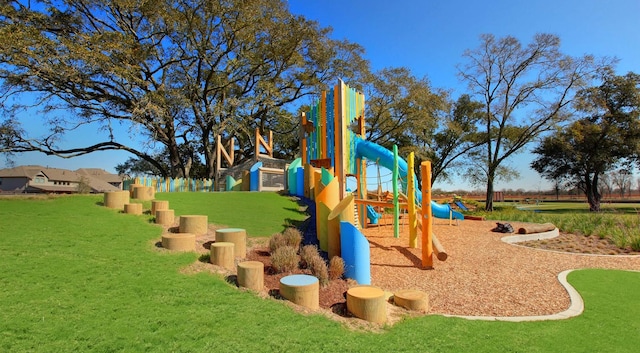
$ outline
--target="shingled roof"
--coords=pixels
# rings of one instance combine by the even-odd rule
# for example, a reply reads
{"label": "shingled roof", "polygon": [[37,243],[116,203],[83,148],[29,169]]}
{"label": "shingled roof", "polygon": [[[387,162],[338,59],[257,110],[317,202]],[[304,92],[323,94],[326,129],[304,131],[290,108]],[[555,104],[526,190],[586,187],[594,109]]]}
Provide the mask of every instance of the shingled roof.
{"label": "shingled roof", "polygon": [[[116,191],[121,189],[109,183],[118,183],[122,182],[122,178],[117,175],[111,174],[101,169],[93,168],[82,168],[77,171],[73,171],[64,169],[43,167],[41,166],[27,165],[29,166],[21,166],[10,168],[0,170],[0,177],[7,178],[25,178],[32,180],[40,173],[44,174],[51,181],[71,182],[75,183],[84,178],[94,193],[95,192]],[[71,192],[76,190],[75,186],[53,185],[32,185],[29,187],[49,192]]]}

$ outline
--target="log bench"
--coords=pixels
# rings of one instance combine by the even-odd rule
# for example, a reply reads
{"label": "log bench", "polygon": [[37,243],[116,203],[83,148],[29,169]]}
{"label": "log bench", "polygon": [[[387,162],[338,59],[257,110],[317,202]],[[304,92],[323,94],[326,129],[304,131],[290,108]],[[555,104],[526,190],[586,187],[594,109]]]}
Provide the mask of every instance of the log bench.
{"label": "log bench", "polygon": [[128,204],[130,199],[128,191],[108,191],[104,193],[104,206],[108,208],[123,209],[125,204]]}
{"label": "log bench", "polygon": [[210,251],[210,262],[215,265],[231,270],[234,268],[234,244],[229,242],[216,242],[211,244]]}
{"label": "log bench", "polygon": [[376,323],[384,323],[386,320],[386,305],[385,294],[383,290],[377,287],[368,285],[362,285],[350,288],[347,292],[347,309],[355,316],[364,320]]}
{"label": "log bench", "polygon": [[192,233],[198,235],[202,235],[207,233],[208,229],[208,216],[204,215],[184,215],[180,216],[179,227],[179,232]]}
{"label": "log bench", "polygon": [[427,293],[417,290],[409,289],[401,290],[394,293],[394,304],[409,310],[416,311],[427,312],[429,309],[429,298]]}
{"label": "log bench", "polygon": [[319,308],[319,282],[317,278],[311,275],[297,274],[283,277],[280,281],[279,290],[282,297],[296,304],[315,310]]}
{"label": "log bench", "polygon": [[124,213],[129,214],[142,215],[143,205],[139,203],[130,203],[124,205]]}
{"label": "log bench", "polygon": [[161,200],[154,200],[151,203],[150,215],[156,215],[156,211],[161,210],[168,210],[169,208],[169,201]]}
{"label": "log bench", "polygon": [[234,257],[245,258],[246,256],[246,230],[238,228],[227,228],[223,229],[216,229],[216,242],[230,242],[235,244]]}
{"label": "log bench", "polygon": [[190,233],[167,233],[162,235],[162,244],[163,248],[170,250],[179,251],[195,251],[195,235]]}
{"label": "log bench", "polygon": [[264,264],[259,261],[246,261],[240,262],[237,266],[237,274],[238,286],[243,287],[257,291],[263,290],[264,286]]}
{"label": "log bench", "polygon": [[155,216],[155,222],[156,224],[165,225],[169,226],[173,224],[175,219],[174,211],[173,209],[170,209],[166,210],[160,210],[156,211]]}
{"label": "log bench", "polygon": [[152,187],[148,186],[136,185],[138,186],[133,187],[132,190],[133,198],[136,199],[140,200],[145,201],[153,200],[155,195],[154,189]]}

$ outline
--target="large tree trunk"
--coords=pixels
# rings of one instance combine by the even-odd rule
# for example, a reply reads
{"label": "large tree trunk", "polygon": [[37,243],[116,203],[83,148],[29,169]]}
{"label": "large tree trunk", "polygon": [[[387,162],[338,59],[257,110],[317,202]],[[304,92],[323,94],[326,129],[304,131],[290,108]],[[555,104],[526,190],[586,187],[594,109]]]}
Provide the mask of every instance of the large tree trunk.
{"label": "large tree trunk", "polygon": [[600,212],[601,195],[598,191],[597,184],[598,177],[595,177],[591,180],[588,176],[585,181],[585,187],[584,191],[586,195],[589,207],[590,212]]}
{"label": "large tree trunk", "polygon": [[185,173],[180,157],[180,153],[177,142],[175,138],[171,137],[169,140],[168,148],[170,165],[171,171],[171,176],[174,178],[185,177],[189,177]]}
{"label": "large tree trunk", "polygon": [[488,211],[492,212],[493,210],[494,189],[493,180],[493,175],[489,175],[487,179],[486,196],[485,210]]}

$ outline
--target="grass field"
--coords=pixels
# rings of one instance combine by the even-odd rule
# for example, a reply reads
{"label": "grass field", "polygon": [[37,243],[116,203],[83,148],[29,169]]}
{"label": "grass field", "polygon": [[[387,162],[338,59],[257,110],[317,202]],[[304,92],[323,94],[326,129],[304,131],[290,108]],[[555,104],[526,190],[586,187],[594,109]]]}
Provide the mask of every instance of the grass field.
{"label": "grass field", "polygon": [[[7,352],[396,352],[636,352],[640,328],[638,297],[640,290],[640,273],[597,270],[583,270],[570,273],[569,280],[579,291],[586,302],[584,315],[563,321],[516,323],[471,321],[437,316],[410,318],[375,332],[350,329],[320,314],[301,315],[275,299],[262,299],[251,293],[238,290],[221,277],[207,273],[186,276],[179,270],[197,260],[194,253],[175,254],[157,250],[153,244],[160,236],[162,229],[150,222],[150,216],[126,215],[100,206],[101,196],[74,196],[40,200],[0,199],[0,352]],[[220,194],[185,194],[158,195],[169,200],[178,215],[197,213],[191,207],[196,204],[213,207],[213,203],[231,204]],[[274,194],[286,216],[262,216],[254,235],[269,234],[288,222],[289,212],[297,213],[297,204]],[[269,199],[254,198],[259,193],[237,193],[261,210],[277,207]],[[245,217],[237,220],[258,223],[258,217]],[[228,226],[237,226],[230,218]]]}
{"label": "grass field", "polygon": [[549,202],[535,205],[508,203],[496,203],[494,212],[477,211],[472,213],[494,220],[530,222],[541,223],[549,222],[557,226],[561,231],[589,236],[595,235],[601,238],[607,238],[617,246],[621,248],[629,248],[635,251],[640,251],[640,204],[634,203],[614,203],[602,204],[602,211],[598,213],[589,212],[589,207],[587,203],[565,202]]}

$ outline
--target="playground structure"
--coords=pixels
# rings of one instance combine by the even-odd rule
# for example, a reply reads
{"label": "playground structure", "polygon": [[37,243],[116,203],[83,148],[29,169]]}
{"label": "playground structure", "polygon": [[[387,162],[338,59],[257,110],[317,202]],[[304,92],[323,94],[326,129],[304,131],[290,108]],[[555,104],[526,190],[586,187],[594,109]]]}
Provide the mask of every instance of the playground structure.
{"label": "playground structure", "polygon": [[[291,163],[287,171],[287,185],[289,193],[316,201],[316,229],[320,249],[327,252],[330,258],[337,255],[345,260],[345,276],[354,279],[361,284],[370,284],[369,253],[369,243],[358,227],[367,227],[367,216],[374,218],[374,206],[394,209],[394,236],[399,237],[399,211],[401,207],[408,210],[410,233],[409,247],[418,248],[418,232],[422,234],[422,268],[432,268],[434,254],[441,260],[447,259],[446,253],[431,230],[432,217],[464,220],[463,214],[452,210],[449,205],[440,205],[431,201],[430,181],[431,177],[430,162],[423,162],[421,166],[423,185],[422,191],[415,186],[414,157],[410,154],[407,162],[398,156],[397,147],[392,151],[365,139],[365,96],[341,81],[330,91],[324,91],[310,111],[301,115],[300,145],[301,157]],[[393,198],[387,201],[369,200],[366,179],[367,159],[393,171]],[[356,177],[356,189],[354,193],[347,192],[347,177]]]}
{"label": "playground structure", "polygon": [[224,144],[221,135],[218,135],[216,143],[216,190],[225,191],[277,191],[284,190],[286,181],[284,175],[287,162],[281,159],[273,158],[273,134],[271,130],[267,132],[266,138],[260,134],[260,130],[256,127],[255,132],[255,140],[253,158],[239,164],[235,163],[235,139],[231,136]]}

